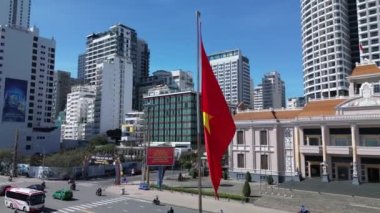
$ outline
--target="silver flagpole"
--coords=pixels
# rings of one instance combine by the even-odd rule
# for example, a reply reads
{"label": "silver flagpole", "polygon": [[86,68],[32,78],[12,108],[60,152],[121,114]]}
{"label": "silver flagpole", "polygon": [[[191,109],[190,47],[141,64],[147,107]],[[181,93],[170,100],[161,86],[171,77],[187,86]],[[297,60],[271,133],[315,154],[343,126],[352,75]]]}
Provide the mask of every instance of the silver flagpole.
{"label": "silver flagpole", "polygon": [[199,190],[198,197],[199,195],[198,203],[199,213],[202,213],[202,184],[201,177],[202,179],[201,166],[201,157],[202,153],[201,152],[201,135],[200,130],[201,132],[200,123],[200,87],[201,83],[200,78],[200,13],[198,10],[196,13],[197,24],[196,22],[197,28],[197,83],[197,105],[197,154],[198,174],[198,192]]}

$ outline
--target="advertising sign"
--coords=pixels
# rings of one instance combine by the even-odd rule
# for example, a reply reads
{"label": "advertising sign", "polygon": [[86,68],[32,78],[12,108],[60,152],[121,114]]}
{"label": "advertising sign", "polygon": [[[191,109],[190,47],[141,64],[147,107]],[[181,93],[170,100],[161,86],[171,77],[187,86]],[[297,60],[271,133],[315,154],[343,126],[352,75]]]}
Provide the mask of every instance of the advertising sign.
{"label": "advertising sign", "polygon": [[2,121],[5,122],[25,122],[26,108],[27,85],[28,82],[24,80],[20,80],[16,79],[7,78],[5,79],[4,98],[4,104],[2,112]]}
{"label": "advertising sign", "polygon": [[147,150],[147,165],[152,166],[171,166],[173,165],[175,160],[174,155],[174,148],[172,147],[148,147]]}
{"label": "advertising sign", "polygon": [[105,156],[93,155],[95,156],[91,156],[90,163],[91,165],[98,164],[110,165],[113,164],[114,160],[115,159],[111,156]]}

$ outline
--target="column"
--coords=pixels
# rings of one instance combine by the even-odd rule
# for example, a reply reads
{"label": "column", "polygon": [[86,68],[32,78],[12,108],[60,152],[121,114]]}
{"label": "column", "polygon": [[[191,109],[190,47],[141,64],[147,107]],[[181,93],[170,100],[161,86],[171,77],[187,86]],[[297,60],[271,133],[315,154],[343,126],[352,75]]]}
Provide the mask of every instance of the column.
{"label": "column", "polygon": [[353,168],[353,173],[352,184],[357,185],[359,185],[358,165],[357,162],[357,150],[356,148],[358,139],[357,141],[357,138],[358,134],[357,130],[358,130],[356,125],[352,124],[354,125],[351,125],[351,131],[352,145],[353,163],[352,162]]}
{"label": "column", "polygon": [[294,150],[295,162],[296,172],[296,176],[300,174],[300,158],[299,147],[300,143],[299,136],[299,128],[300,127],[296,126],[294,128]]}
{"label": "column", "polygon": [[328,165],[327,164],[327,133],[327,129],[325,125],[323,125],[321,126],[322,142],[322,150],[323,154],[322,171],[322,182],[329,182],[328,172],[327,169]]}

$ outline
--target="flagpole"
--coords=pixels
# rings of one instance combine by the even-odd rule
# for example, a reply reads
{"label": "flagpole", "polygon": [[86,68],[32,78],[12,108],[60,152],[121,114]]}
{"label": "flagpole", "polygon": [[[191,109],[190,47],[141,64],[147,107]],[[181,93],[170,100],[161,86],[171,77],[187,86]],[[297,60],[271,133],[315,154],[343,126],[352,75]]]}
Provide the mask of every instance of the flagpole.
{"label": "flagpole", "polygon": [[200,12],[196,10],[196,18],[197,24],[196,22],[197,28],[197,94],[196,98],[197,102],[197,152],[198,175],[198,205],[199,213],[202,213],[202,192],[201,187],[202,189],[202,183],[201,179],[202,175],[201,170],[201,154],[202,156],[201,149],[201,137],[200,130],[201,132],[200,123],[200,87],[201,83],[200,76]]}

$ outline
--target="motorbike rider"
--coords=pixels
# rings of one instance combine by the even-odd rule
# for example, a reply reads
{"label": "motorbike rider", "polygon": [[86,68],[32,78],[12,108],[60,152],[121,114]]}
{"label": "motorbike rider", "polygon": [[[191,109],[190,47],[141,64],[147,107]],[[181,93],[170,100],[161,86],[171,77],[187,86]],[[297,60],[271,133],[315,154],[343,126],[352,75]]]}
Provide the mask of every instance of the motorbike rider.
{"label": "motorbike rider", "polygon": [[96,195],[101,196],[102,194],[102,189],[99,187],[96,192]]}
{"label": "motorbike rider", "polygon": [[156,205],[160,205],[160,202],[158,196],[157,194],[153,201],[154,204]]}
{"label": "motorbike rider", "polygon": [[46,184],[44,180],[43,180],[41,184],[41,186],[45,189],[46,188]]}

